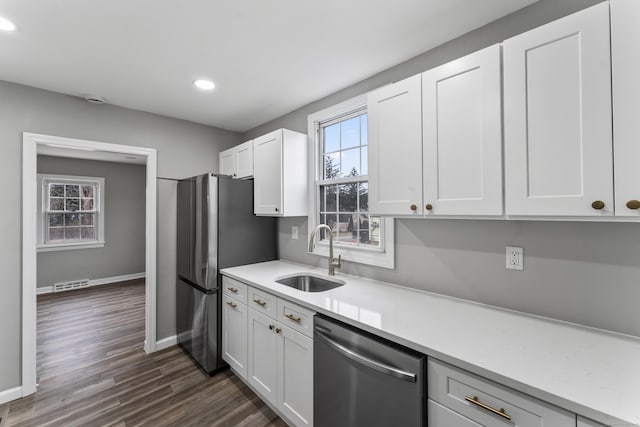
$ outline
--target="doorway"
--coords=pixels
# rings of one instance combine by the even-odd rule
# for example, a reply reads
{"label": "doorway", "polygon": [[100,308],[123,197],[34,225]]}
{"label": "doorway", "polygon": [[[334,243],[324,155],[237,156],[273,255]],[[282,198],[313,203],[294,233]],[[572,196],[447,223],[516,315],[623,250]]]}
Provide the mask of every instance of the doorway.
{"label": "doorway", "polygon": [[22,227],[22,283],[23,287],[22,308],[22,397],[35,393],[37,381],[36,368],[36,336],[37,251],[36,246],[37,242],[38,202],[37,157],[39,153],[62,150],[65,157],[84,159],[104,160],[114,156],[137,156],[146,167],[145,226],[145,334],[144,349],[148,354],[156,351],[156,227],[157,195],[156,191],[157,167],[157,153],[155,149],[28,133],[23,133],[23,186]]}

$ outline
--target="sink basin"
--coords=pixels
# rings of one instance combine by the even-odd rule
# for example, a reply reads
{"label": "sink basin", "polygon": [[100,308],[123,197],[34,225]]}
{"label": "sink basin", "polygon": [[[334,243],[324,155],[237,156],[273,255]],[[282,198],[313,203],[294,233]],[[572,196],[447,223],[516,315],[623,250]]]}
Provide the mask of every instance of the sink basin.
{"label": "sink basin", "polygon": [[275,282],[306,292],[321,292],[336,288],[344,285],[345,281],[334,279],[329,279],[317,276],[306,274],[300,274],[281,278]]}

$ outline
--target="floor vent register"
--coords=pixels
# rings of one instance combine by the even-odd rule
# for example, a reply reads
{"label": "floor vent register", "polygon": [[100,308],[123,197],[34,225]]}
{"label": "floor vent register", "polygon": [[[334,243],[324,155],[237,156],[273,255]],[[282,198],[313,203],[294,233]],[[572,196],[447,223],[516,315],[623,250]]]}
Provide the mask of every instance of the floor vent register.
{"label": "floor vent register", "polygon": [[84,288],[89,286],[89,279],[84,279],[80,280],[55,283],[53,287],[53,292],[58,292],[71,290],[75,289]]}

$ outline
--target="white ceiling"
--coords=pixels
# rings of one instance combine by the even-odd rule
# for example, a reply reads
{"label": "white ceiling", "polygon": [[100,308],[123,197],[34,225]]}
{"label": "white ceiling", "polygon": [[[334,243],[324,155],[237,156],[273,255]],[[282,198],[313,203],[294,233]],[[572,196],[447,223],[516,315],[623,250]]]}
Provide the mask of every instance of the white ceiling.
{"label": "white ceiling", "polygon": [[[375,74],[429,49],[527,5],[536,0],[230,0],[134,0],[1,0],[0,15],[12,20],[19,28],[13,33],[0,32],[0,79],[77,96],[94,95],[103,97],[111,104],[170,116],[241,132],[273,119]],[[206,93],[195,88],[192,81],[201,78],[212,79],[218,87]]]}

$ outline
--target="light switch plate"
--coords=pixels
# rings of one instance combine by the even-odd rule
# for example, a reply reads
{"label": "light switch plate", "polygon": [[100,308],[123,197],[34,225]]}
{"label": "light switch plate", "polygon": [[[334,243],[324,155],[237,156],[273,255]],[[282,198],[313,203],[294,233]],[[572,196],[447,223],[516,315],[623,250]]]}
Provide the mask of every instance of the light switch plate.
{"label": "light switch plate", "polygon": [[298,240],[299,236],[299,230],[298,226],[292,226],[291,229],[291,236],[292,240]]}
{"label": "light switch plate", "polygon": [[523,263],[524,259],[523,252],[523,248],[507,246],[506,249],[506,268],[516,270],[523,270]]}

